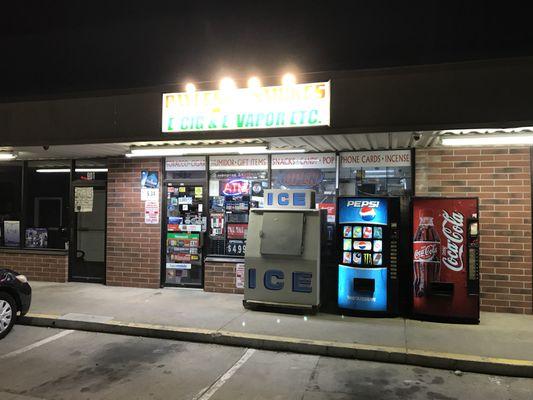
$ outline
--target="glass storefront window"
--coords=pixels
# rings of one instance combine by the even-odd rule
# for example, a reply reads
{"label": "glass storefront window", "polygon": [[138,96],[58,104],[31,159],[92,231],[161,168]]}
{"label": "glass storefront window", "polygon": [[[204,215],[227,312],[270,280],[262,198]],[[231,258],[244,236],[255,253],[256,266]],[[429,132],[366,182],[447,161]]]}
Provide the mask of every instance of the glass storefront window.
{"label": "glass storefront window", "polygon": [[272,189],[310,189],[316,191],[316,207],[328,210],[328,222],[334,223],[335,213],[336,171],[336,155],[332,153],[304,154],[272,155]]}
{"label": "glass storefront window", "polygon": [[22,196],[22,183],[23,167],[22,163],[11,162],[6,165],[0,165],[0,231],[1,235],[0,240],[0,245],[5,246],[16,247],[20,246],[20,233],[22,217],[22,206],[21,202]]}
{"label": "glass storefront window", "polygon": [[209,197],[210,228],[209,233],[209,254],[236,257],[244,257],[249,212],[250,208],[263,207],[263,190],[269,187],[268,166],[268,155],[243,155],[241,156],[210,156]]}
{"label": "glass storefront window", "polygon": [[32,248],[44,248],[65,249],[68,241],[68,228],[70,197],[70,171],[71,165],[69,161],[32,161],[28,163],[27,178],[27,185],[25,229],[24,235],[25,241],[24,246]]}
{"label": "glass storefront window", "polygon": [[339,175],[339,195],[372,196],[376,195],[389,196],[407,196],[412,195],[412,182],[410,150],[394,150],[392,151],[379,151],[357,152],[341,153],[341,157]]}

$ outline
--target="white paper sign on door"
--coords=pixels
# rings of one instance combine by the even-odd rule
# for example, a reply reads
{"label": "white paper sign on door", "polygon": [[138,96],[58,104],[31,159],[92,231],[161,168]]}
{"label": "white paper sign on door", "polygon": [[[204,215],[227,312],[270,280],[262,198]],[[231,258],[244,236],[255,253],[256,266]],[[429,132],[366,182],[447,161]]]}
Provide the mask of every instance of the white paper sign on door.
{"label": "white paper sign on door", "polygon": [[75,212],[92,212],[93,208],[93,202],[94,196],[93,187],[75,187]]}

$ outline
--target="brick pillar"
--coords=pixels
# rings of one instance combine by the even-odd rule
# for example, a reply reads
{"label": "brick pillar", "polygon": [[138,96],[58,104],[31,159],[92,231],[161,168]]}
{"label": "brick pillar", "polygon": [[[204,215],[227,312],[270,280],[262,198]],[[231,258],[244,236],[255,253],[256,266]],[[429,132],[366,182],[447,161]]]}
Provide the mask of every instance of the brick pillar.
{"label": "brick pillar", "polygon": [[481,309],[485,311],[520,313],[532,314],[532,242],[530,149],[526,147],[486,147],[482,148],[462,148],[416,149],[416,196],[470,196],[479,198],[480,212]]}
{"label": "brick pillar", "polygon": [[162,177],[161,164],[159,159],[114,158],[109,160],[108,165],[107,230],[107,251],[106,255],[107,269],[107,285],[155,288],[160,287],[161,224],[144,224],[144,201],[141,201],[140,178],[142,170],[158,171],[160,182]]}

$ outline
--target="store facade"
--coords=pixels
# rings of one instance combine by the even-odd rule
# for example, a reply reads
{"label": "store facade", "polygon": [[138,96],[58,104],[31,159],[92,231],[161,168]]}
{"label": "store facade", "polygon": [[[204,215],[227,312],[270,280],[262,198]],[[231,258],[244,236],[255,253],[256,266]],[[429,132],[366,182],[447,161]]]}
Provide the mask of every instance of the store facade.
{"label": "store facade", "polygon": [[[439,67],[306,77],[307,82],[331,82],[330,113],[326,119],[315,113],[256,115],[234,127],[220,119],[217,130],[198,120],[161,123],[161,94],[175,92],[166,90],[138,94],[1,104],[2,127],[6,150],[18,153],[18,159],[0,164],[0,181],[2,185],[2,242],[0,264],[18,269],[34,280],[102,282],[108,285],[146,287],[175,286],[242,294],[248,213],[251,207],[261,207],[264,189],[314,189],[318,208],[326,209],[330,242],[334,239],[336,197],[342,195],[401,196],[406,213],[412,196],[471,196],[480,198],[481,248],[481,310],[521,313],[532,313],[531,216],[531,155],[530,146],[443,147],[439,139],[452,128],[459,129],[509,126],[532,127],[533,119],[522,93],[530,70],[518,62],[513,66],[521,78],[508,76],[509,65],[451,66],[448,72]],[[133,150],[175,146],[203,148],[238,145],[252,148],[247,153],[212,154],[208,151],[190,155],[124,157]],[[33,115],[39,110],[57,107],[66,113],[38,120],[45,137],[36,134],[31,126],[22,132],[17,119],[19,115]],[[465,95],[485,106],[484,98],[502,85],[502,81],[516,89],[513,96],[496,99],[481,113],[477,107],[465,114]],[[454,95],[444,89],[453,80],[467,85]],[[107,121],[109,103],[119,110],[116,122]],[[84,126],[79,135],[69,139],[73,126]],[[435,94],[429,101],[425,95],[429,87]],[[89,116],[76,114],[83,105]],[[266,151],[254,153],[253,147],[266,147]],[[490,79],[494,86],[484,87]]]}

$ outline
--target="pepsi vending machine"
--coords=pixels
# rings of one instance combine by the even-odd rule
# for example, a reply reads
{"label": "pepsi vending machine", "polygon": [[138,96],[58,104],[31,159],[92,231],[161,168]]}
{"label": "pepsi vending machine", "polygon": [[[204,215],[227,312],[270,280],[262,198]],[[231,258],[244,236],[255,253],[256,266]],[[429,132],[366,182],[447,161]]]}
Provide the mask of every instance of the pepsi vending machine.
{"label": "pepsi vending machine", "polygon": [[478,198],[414,198],[413,203],[413,258],[412,289],[412,312],[414,317],[423,319],[473,323],[479,323],[479,245],[478,222]]}
{"label": "pepsi vending machine", "polygon": [[342,312],[366,315],[396,315],[399,309],[398,294],[399,289],[398,278],[398,225],[400,205],[399,198],[359,197],[339,197],[337,206],[338,214],[338,240],[339,246],[338,287],[337,303]]}

